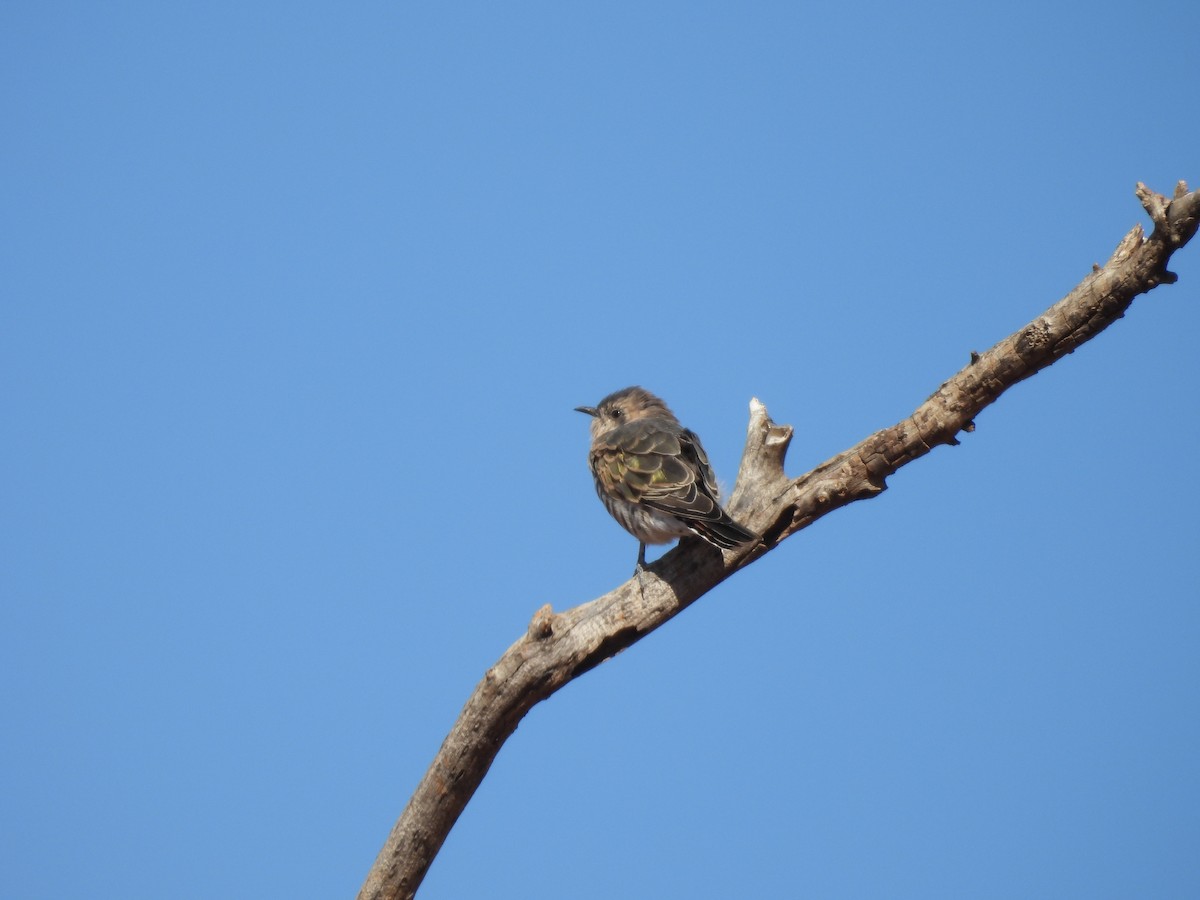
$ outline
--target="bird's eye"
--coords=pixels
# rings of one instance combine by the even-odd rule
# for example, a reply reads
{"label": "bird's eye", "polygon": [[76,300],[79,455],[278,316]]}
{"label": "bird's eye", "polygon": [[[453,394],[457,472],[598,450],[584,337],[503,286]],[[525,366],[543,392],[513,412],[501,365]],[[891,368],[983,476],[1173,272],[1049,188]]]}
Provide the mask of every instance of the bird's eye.
{"label": "bird's eye", "polygon": [[610,416],[615,419],[619,419],[622,414],[622,410],[618,408],[612,408],[609,412]]}

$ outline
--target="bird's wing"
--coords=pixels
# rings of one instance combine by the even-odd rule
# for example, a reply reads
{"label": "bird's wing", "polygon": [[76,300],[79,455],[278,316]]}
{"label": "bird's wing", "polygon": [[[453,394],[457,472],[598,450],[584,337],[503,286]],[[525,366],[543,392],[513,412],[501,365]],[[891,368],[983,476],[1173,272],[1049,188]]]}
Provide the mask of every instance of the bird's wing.
{"label": "bird's wing", "polygon": [[729,549],[748,542],[759,540],[759,536],[734,520],[720,505],[716,478],[697,435],[684,428],[679,436],[680,456],[687,466],[690,482],[684,487],[659,496],[648,493],[644,504],[671,513],[686,524],[691,530],[718,547]]}
{"label": "bird's wing", "polygon": [[619,426],[598,439],[592,451],[591,460],[594,473],[606,490],[627,500],[669,513],[683,520],[720,520],[724,515],[717,501],[715,480],[706,455],[694,433],[675,424],[656,419],[642,419]]}
{"label": "bird's wing", "polygon": [[643,502],[647,505],[671,514],[686,522],[722,520],[726,516],[717,499],[716,481],[706,454],[696,435],[688,429],[682,429],[678,437],[679,452],[673,461],[683,476],[670,485],[665,478],[661,484],[652,485]]}

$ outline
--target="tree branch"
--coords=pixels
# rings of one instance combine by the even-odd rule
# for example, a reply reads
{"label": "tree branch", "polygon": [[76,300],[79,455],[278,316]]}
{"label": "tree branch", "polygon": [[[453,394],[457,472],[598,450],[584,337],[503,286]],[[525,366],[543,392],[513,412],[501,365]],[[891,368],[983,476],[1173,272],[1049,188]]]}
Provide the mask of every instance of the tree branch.
{"label": "tree branch", "polygon": [[941,444],[955,445],[958,433],[973,430],[973,418],[1009,388],[1045,368],[1122,317],[1135,297],[1177,277],[1166,268],[1172,253],[1193,238],[1200,220],[1200,194],[1179,183],[1171,200],[1137,184],[1136,193],[1155,227],[1148,238],[1139,224],[1127,234],[1109,260],[1042,315],[982,354],[971,353],[970,363],[942,385],[907,418],[876,433],[800,477],[789,480],[782,467],[793,429],[773,423],[759,400],[752,400],[747,440],[729,509],[735,518],[764,535],[760,544],[723,553],[698,539],[687,538],[636,578],[592,601],[557,614],[547,604],[536,613],[527,630],[486,673],[473,692],[379,854],[359,894],[359,900],[411,899],[452,827],[487,772],[501,746],[532,706],[669,620],[724,579],[831,511],[882,492],[891,473]]}

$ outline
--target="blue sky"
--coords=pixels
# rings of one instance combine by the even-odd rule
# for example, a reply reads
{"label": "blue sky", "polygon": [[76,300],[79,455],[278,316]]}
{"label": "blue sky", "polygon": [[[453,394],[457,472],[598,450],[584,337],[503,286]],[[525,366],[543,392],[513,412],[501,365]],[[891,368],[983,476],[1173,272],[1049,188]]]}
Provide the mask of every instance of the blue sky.
{"label": "blue sky", "polygon": [[[1179,177],[1200,184],[1194,2],[1171,0],[1138,10],[1125,4],[294,4],[6,3],[1,11],[0,378],[2,382],[0,621],[0,892],[10,897],[350,897],[475,683],[544,602],[561,609],[602,594],[629,575],[637,544],[603,513],[586,469],[587,422],[571,409],[635,382],[664,396],[732,481],[752,395],[796,429],[788,470],[796,475],[909,412],[965,362],[1057,301],[1144,216],[1132,192],[1138,180],[1168,194]],[[1199,442],[1200,245],[1173,263],[1181,281],[1138,300],[1122,322],[981,414],[976,432],[900,471],[883,496],[832,515],[723,585],[664,628],[534,709],[507,744],[431,870],[421,897],[1176,897],[1200,895],[1200,531],[1190,455]]]}

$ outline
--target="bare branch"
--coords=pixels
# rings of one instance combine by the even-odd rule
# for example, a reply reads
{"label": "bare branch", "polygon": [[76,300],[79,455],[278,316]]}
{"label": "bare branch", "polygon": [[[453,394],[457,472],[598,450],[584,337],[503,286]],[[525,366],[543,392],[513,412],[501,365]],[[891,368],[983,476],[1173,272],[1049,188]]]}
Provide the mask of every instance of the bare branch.
{"label": "bare branch", "polygon": [[1029,324],[982,354],[972,353],[968,364],[940,387],[907,418],[876,433],[796,479],[789,479],[782,468],[793,429],[771,422],[764,405],[753,399],[747,439],[729,511],[764,536],[760,544],[722,552],[697,539],[687,539],[648,568],[640,584],[635,578],[597,599],[555,615],[548,604],[537,611],[526,633],[507,650],[476,687],[384,845],[359,895],[360,900],[389,900],[412,897],[449,832],[487,772],[500,748],[530,708],[569,682],[657,628],[736,571],[771,550],[783,540],[835,509],[882,492],[891,473],[941,444],[958,444],[957,434],[973,430],[973,419],[1010,387],[1042,370],[1119,319],[1135,297],[1177,277],[1166,268],[1172,253],[1193,238],[1200,220],[1200,194],[1179,183],[1171,200],[1138,184],[1136,194],[1155,226],[1149,238],[1138,225],[1126,235],[1104,267],[1097,267],[1069,294]]}

